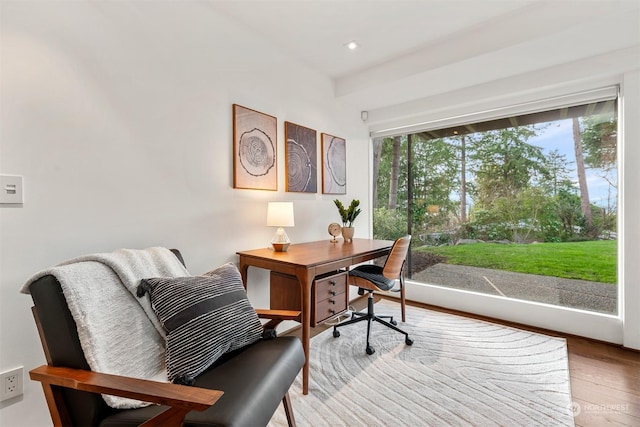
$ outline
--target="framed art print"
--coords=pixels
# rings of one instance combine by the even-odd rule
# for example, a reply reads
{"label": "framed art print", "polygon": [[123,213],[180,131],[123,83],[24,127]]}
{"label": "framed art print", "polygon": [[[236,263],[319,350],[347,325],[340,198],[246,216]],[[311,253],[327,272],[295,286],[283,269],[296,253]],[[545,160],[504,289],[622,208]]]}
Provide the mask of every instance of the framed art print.
{"label": "framed art print", "polygon": [[286,143],[285,148],[286,188],[286,192],[294,192],[317,193],[317,135],[316,131],[290,122],[285,122],[284,130]]}
{"label": "framed art print", "polygon": [[233,187],[242,189],[277,190],[277,118],[233,103]]}
{"label": "framed art print", "polygon": [[324,133],[321,134],[322,143],[322,162],[323,180],[322,185],[324,194],[346,194],[346,155],[345,140],[341,138]]}

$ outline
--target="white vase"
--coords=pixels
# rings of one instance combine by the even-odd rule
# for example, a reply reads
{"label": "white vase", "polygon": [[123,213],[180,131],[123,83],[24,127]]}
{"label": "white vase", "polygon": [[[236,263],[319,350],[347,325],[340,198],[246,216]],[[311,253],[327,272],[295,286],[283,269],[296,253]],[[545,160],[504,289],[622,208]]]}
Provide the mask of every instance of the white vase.
{"label": "white vase", "polygon": [[343,227],[342,230],[342,235],[344,239],[345,242],[351,242],[353,238],[354,234],[354,227]]}

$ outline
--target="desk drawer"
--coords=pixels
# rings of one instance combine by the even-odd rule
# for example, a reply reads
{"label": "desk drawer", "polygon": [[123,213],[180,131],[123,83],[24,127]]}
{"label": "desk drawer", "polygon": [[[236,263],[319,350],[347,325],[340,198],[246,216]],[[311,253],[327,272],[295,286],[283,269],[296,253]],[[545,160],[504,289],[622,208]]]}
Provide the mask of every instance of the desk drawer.
{"label": "desk drawer", "polygon": [[346,292],[347,288],[347,272],[336,274],[322,278],[316,278],[314,288],[314,295],[317,301],[320,301]]}
{"label": "desk drawer", "polygon": [[315,326],[347,310],[348,298],[347,272],[340,272],[319,276],[315,279],[312,291],[312,301],[311,326]]}
{"label": "desk drawer", "polygon": [[312,327],[343,312],[347,309],[346,292],[337,296],[320,301],[315,304],[314,311],[314,315],[312,319]]}

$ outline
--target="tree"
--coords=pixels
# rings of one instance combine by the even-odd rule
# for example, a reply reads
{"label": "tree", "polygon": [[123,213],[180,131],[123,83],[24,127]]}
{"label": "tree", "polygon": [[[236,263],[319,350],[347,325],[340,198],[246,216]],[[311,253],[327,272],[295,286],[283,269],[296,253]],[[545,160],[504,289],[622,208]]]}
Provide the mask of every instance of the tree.
{"label": "tree", "polygon": [[[412,224],[412,233],[417,234],[424,232],[429,227],[433,228],[447,223],[458,206],[458,202],[451,200],[451,194],[455,193],[459,184],[458,176],[457,147],[441,139],[431,139],[422,134],[413,134],[411,147],[412,159],[409,166],[407,155],[410,135],[404,135],[399,138],[386,138],[382,141],[377,180],[377,203],[378,209],[374,210],[374,225],[378,216],[384,216],[385,221],[401,217],[393,214],[383,214],[382,209],[401,212],[404,216],[405,230],[408,223]],[[395,207],[391,208],[388,201],[394,197],[396,202]],[[413,180],[408,180],[408,167],[410,167]],[[411,212],[411,218],[406,217],[409,208]],[[395,192],[395,197],[390,195]],[[390,225],[385,226],[388,230]]]}
{"label": "tree", "polygon": [[566,240],[575,234],[576,229],[584,219],[580,205],[580,200],[579,196],[575,194],[575,190],[572,186],[560,187],[556,199],[556,212],[559,219],[560,219],[563,232],[563,240]]}
{"label": "tree", "polygon": [[372,143],[373,147],[373,183],[374,183],[373,187],[372,202],[374,211],[378,206],[377,193],[378,189],[377,180],[378,180],[381,158],[383,142],[383,138],[375,138]]}
{"label": "tree", "polygon": [[482,133],[474,143],[475,153],[469,156],[473,163],[472,169],[476,178],[476,203],[479,207],[490,209],[497,198],[505,198],[514,197],[518,192],[531,184],[535,178],[548,176],[548,172],[545,166],[545,156],[540,148],[527,143],[528,139],[535,136],[535,129],[531,126],[522,126],[518,127],[494,130]]}
{"label": "tree", "polygon": [[551,201],[550,197],[539,187],[528,187],[519,191],[512,197],[503,197],[496,200],[495,203],[494,211],[500,213],[496,219],[504,225],[504,228],[509,230],[510,234],[507,238],[517,242],[526,242],[539,227],[539,222],[547,206]]}
{"label": "tree", "polygon": [[577,117],[572,118],[573,130],[573,135],[576,161],[581,205],[582,212],[585,218],[587,227],[591,228],[593,224],[590,205],[589,194],[586,177],[586,173],[582,147],[582,140],[579,122]]}
{"label": "tree", "polygon": [[463,134],[460,138],[460,160],[461,164],[460,181],[460,221],[462,224],[467,222],[467,212],[466,199],[467,195],[466,174],[466,142],[465,137]]}
{"label": "tree", "polygon": [[451,196],[459,187],[458,168],[456,147],[442,139],[428,139],[422,134],[414,134],[413,139],[413,153],[412,166],[413,184],[412,189],[413,197],[411,201],[412,205],[414,228],[424,231],[428,228],[445,224],[456,211],[457,202],[452,201]]}
{"label": "tree", "polygon": [[600,114],[602,115],[587,116],[582,119],[581,137],[584,153],[584,161],[589,167],[606,170],[615,168],[617,159],[617,121],[612,114]]}
{"label": "tree", "polygon": [[396,135],[393,139],[393,153],[391,170],[390,179],[389,198],[388,203],[388,209],[391,210],[396,209],[397,205],[398,187],[399,170],[401,137]]}
{"label": "tree", "polygon": [[570,181],[570,173],[571,171],[567,166],[572,163],[567,160],[566,155],[560,154],[559,150],[555,149],[548,153],[545,159],[545,167],[548,172],[547,178],[542,180],[542,184],[549,190],[552,196],[556,196],[560,188],[565,185],[566,182]]}
{"label": "tree", "polygon": [[377,170],[377,176],[374,174],[374,182],[376,189],[376,200],[373,204],[381,208],[387,209],[388,205],[391,175],[392,151],[392,146],[393,138],[383,138],[380,144],[380,153],[379,162]]}
{"label": "tree", "polygon": [[[617,153],[617,118],[611,113],[609,114],[603,114],[587,116],[582,119],[581,135],[584,154],[584,161],[587,166],[598,171],[598,175],[608,182],[609,189],[606,206],[604,210],[600,211],[602,215],[609,215],[617,210],[617,175],[616,171]],[[603,224],[608,224],[612,221],[603,221]],[[612,230],[612,228],[606,228],[605,229]]]}

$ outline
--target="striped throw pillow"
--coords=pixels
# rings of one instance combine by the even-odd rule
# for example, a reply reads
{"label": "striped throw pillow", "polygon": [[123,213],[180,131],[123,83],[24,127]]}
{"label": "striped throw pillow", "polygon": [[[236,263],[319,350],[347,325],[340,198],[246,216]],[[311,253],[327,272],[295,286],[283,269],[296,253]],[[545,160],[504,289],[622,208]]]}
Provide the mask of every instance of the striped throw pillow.
{"label": "striped throw pillow", "polygon": [[171,382],[190,385],[198,375],[207,369],[224,353],[238,349],[257,341],[262,337],[262,325],[248,299],[237,267],[231,263],[227,263],[212,271],[201,276],[170,278],[151,278],[142,280],[138,288],[139,298],[149,292],[152,306],[159,319],[166,331],[166,362],[168,377]]}

